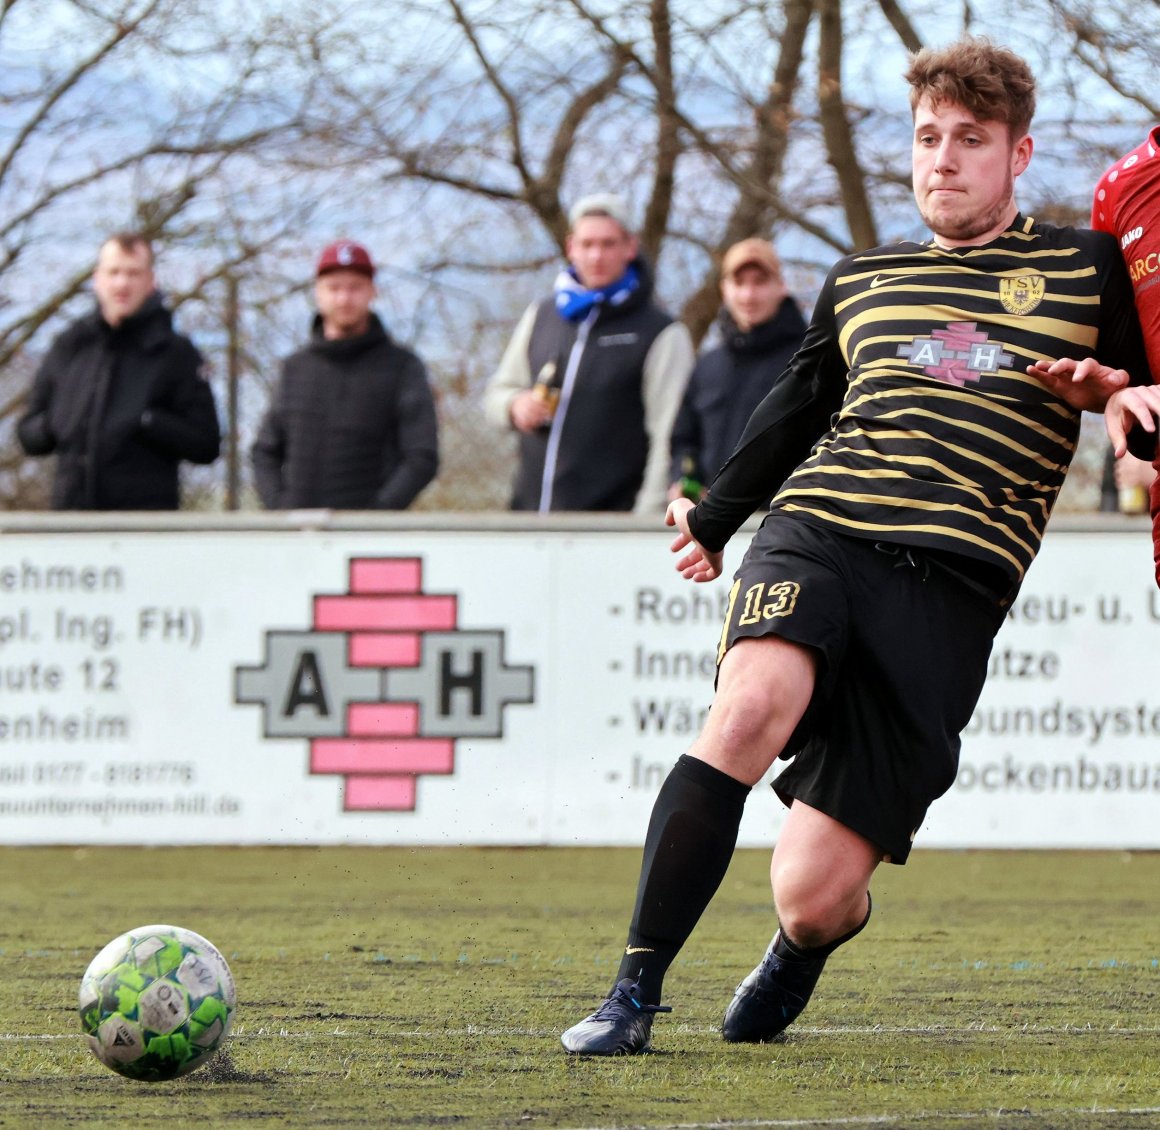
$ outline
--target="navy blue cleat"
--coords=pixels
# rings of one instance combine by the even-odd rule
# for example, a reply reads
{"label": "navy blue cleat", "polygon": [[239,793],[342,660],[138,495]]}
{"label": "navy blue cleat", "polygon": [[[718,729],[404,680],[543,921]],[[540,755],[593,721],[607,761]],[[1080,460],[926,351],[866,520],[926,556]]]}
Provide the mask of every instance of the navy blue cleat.
{"label": "navy blue cleat", "polygon": [[725,1014],[722,1025],[722,1035],[727,1042],[766,1042],[776,1039],[804,1010],[824,967],[827,954],[801,960],[793,960],[779,956],[774,951],[780,936],[779,930],[761,962],[738,986]]}
{"label": "navy blue cleat", "polygon": [[612,993],[595,1012],[563,1033],[560,1041],[570,1054],[611,1056],[638,1054],[648,1049],[653,1017],[656,1013],[672,1011],[670,1007],[645,1003],[638,999],[639,987],[637,982],[624,977],[615,987]]}

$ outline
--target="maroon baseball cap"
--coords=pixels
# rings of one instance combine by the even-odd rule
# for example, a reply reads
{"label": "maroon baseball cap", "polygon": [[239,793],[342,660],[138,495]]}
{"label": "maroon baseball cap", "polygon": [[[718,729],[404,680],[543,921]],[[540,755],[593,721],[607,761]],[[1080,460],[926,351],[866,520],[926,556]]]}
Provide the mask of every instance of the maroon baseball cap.
{"label": "maroon baseball cap", "polygon": [[349,270],[359,272],[373,279],[375,267],[367,250],[359,244],[348,240],[339,240],[327,246],[320,255],[316,270],[316,277],[337,270]]}

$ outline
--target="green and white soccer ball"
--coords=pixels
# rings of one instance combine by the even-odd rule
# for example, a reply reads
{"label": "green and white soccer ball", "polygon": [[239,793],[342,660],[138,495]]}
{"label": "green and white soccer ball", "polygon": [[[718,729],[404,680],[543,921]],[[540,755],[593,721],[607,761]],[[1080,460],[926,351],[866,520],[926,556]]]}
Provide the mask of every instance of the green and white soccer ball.
{"label": "green and white soccer ball", "polygon": [[220,1047],[230,1029],[236,1002],[235,984],[226,960],[212,943],[193,931],[170,925],[149,925],[128,932],[111,941],[94,957],[82,979],[79,994],[79,1015],[92,1052],[102,1064],[127,1077],[150,1081],[168,1080],[187,1073],[206,1063]]}

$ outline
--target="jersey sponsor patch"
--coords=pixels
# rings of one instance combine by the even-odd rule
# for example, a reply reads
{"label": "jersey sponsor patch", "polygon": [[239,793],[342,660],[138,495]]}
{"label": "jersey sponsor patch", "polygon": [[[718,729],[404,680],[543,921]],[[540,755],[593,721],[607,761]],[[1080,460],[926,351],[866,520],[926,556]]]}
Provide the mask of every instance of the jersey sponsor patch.
{"label": "jersey sponsor patch", "polygon": [[951,322],[943,329],[934,329],[928,337],[917,337],[897,347],[897,354],[929,376],[961,387],[967,383],[979,381],[984,374],[996,373],[1003,367],[1010,367],[1014,362],[1014,355],[1004,351],[1000,343],[988,340],[986,333],[978,330],[976,322]]}

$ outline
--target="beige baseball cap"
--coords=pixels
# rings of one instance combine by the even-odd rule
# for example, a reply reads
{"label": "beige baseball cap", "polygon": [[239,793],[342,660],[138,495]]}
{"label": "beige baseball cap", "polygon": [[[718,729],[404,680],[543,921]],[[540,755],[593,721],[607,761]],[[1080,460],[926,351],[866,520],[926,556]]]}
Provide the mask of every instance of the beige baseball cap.
{"label": "beige baseball cap", "polygon": [[726,252],[722,260],[721,272],[723,278],[730,278],[743,268],[749,266],[757,267],[773,277],[780,276],[781,266],[776,252],[768,241],[757,237],[751,237],[732,245]]}

